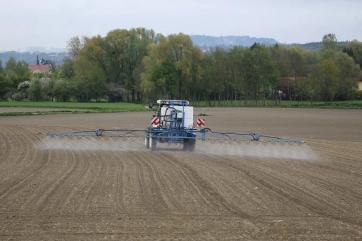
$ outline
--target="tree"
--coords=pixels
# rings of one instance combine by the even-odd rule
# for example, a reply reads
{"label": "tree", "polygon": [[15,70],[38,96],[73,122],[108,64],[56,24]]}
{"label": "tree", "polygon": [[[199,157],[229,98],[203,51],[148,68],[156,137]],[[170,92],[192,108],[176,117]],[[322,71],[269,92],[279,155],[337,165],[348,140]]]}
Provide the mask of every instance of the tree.
{"label": "tree", "polygon": [[84,46],[84,43],[85,39],[83,39],[83,42],[78,36],[74,36],[76,37],[73,37],[68,41],[67,46],[69,53],[71,57],[72,58],[76,58],[79,54],[81,50]]}
{"label": "tree", "polygon": [[31,78],[31,73],[28,67],[28,64],[24,61],[18,61],[16,65],[16,71],[17,79],[16,77],[15,85],[17,85],[22,81],[30,80]]}
{"label": "tree", "polygon": [[155,34],[153,30],[149,30],[142,28],[136,28],[138,29],[124,30],[115,30],[108,33],[105,39],[106,61],[106,65],[109,70],[108,73],[109,74],[108,83],[112,82],[121,86],[127,91],[127,100],[135,102],[140,91],[139,87],[140,81],[140,76],[138,71],[141,67],[143,57],[147,55],[149,44],[155,42]]}
{"label": "tree", "polygon": [[344,100],[350,98],[352,95],[354,88],[356,88],[357,84],[359,69],[358,65],[354,63],[353,59],[346,54],[341,52],[328,52],[328,54],[323,55],[315,70],[313,74],[313,82],[312,86],[315,91],[315,97],[319,99],[327,101],[338,100]]}
{"label": "tree", "polygon": [[338,65],[337,79],[338,77],[337,92],[335,98],[335,99],[340,100],[344,100],[351,99],[354,91],[355,90],[357,89],[358,79],[360,71],[359,65],[355,63],[353,59],[351,57],[344,53],[339,52],[336,56],[335,60],[337,67]]}
{"label": "tree", "polygon": [[31,76],[30,70],[28,68],[28,64],[23,61],[21,61],[17,62],[14,58],[10,58],[7,62],[5,67],[0,75],[2,75],[1,79],[2,79],[1,84],[3,88],[1,92],[4,96],[7,92],[9,96],[10,95],[16,91],[17,87],[21,82],[30,80]]}
{"label": "tree", "polygon": [[68,79],[57,79],[59,80],[55,80],[53,86],[53,94],[56,99],[57,100],[64,101],[68,101],[71,97],[71,96],[75,95],[75,90],[74,92],[75,86],[73,85],[73,81],[72,81]]}
{"label": "tree", "polygon": [[280,45],[269,47],[255,44],[250,48],[235,47],[231,48],[216,48],[204,52],[193,44],[189,36],[182,34],[170,35],[166,37],[144,28],[128,29],[117,29],[110,32],[105,36],[96,36],[84,38],[74,37],[68,43],[70,57],[48,77],[53,80],[38,82],[34,80],[40,76],[31,75],[26,64],[10,59],[3,70],[0,63],[0,99],[15,95],[18,99],[29,98],[18,89],[19,83],[28,83],[28,80],[33,79],[30,96],[34,99],[55,99],[65,101],[74,98],[81,101],[97,100],[143,102],[157,98],[183,98],[192,100],[222,101],[255,99],[256,101],[276,97],[281,89],[284,97],[293,100],[311,99],[332,100],[350,99],[355,88],[359,68],[355,63],[362,65],[362,44],[357,41],[349,42],[342,51],[337,45],[337,37],[333,34],[328,34],[323,37],[323,49],[319,51],[310,51],[295,47],[284,47]]}
{"label": "tree", "polygon": [[326,49],[336,49],[338,40],[337,39],[335,34],[331,33],[324,35],[322,40],[323,46]]}
{"label": "tree", "polygon": [[70,79],[74,78],[75,74],[74,64],[74,60],[70,59],[65,59],[63,63],[60,68],[59,75],[60,78]]}
{"label": "tree", "polygon": [[11,85],[5,75],[5,72],[2,66],[2,62],[0,60],[0,99],[4,98],[6,93],[8,92],[10,87],[11,87]]}
{"label": "tree", "polygon": [[241,99],[241,97],[246,97],[246,93],[245,78],[244,80],[243,75],[244,67],[243,62],[245,51],[245,49],[240,47],[233,47],[228,54],[228,75],[230,79],[230,85],[227,87],[231,90],[227,91],[231,96],[227,99],[230,99],[230,97],[234,97],[234,99],[238,99],[237,98]]}
{"label": "tree", "polygon": [[20,82],[16,72],[17,70],[17,63],[16,61],[12,56],[7,62],[5,67],[5,71],[6,77],[11,85],[12,88],[16,88],[18,84],[17,82]]}
{"label": "tree", "polygon": [[41,80],[33,80],[30,86],[29,92],[30,90],[30,98],[35,101],[39,101],[42,100],[43,95],[42,94],[42,87],[40,81]]}
{"label": "tree", "polygon": [[331,101],[334,99],[337,89],[337,67],[335,63],[332,58],[325,58],[321,60],[321,61],[318,65],[317,72],[315,76],[315,82],[314,89],[316,90],[317,98],[327,101]]}
{"label": "tree", "polygon": [[246,89],[248,90],[247,95],[253,98],[257,101],[261,97],[266,98],[268,94],[272,94],[273,90],[277,85],[278,75],[277,68],[272,59],[270,53],[266,47],[256,44],[249,49],[245,52],[243,61],[243,65],[245,66],[244,76]]}
{"label": "tree", "polygon": [[74,79],[76,88],[76,98],[81,101],[88,101],[92,99],[97,99],[103,97],[105,93],[105,86],[107,79],[107,71],[104,59],[105,59],[105,52],[103,47],[104,41],[101,36],[97,36],[86,40],[84,47],[80,51],[78,56],[74,61],[74,67],[75,75]]}
{"label": "tree", "polygon": [[357,64],[359,64],[359,65],[362,70],[362,42],[360,42],[356,40],[355,40],[351,42],[343,49],[343,52],[347,53],[350,57],[352,57]]}
{"label": "tree", "polygon": [[152,96],[152,94],[158,97],[183,98],[192,96],[193,88],[192,84],[200,79],[201,69],[201,63],[202,55],[200,50],[194,46],[190,37],[183,34],[177,34],[162,38],[158,44],[151,44],[149,51],[149,55],[144,58],[145,72],[142,76],[142,84],[143,90]]}
{"label": "tree", "polygon": [[[90,38],[85,38],[80,49],[75,48],[77,53],[73,59],[74,71],[75,78],[82,83],[83,88],[92,88],[92,90],[81,89],[83,93],[87,92],[86,96],[92,93],[97,93],[98,98],[103,94],[107,94],[110,100],[117,100],[121,97],[128,101],[134,102],[139,101],[140,93],[140,72],[143,58],[147,53],[149,44],[155,41],[155,35],[153,31],[142,28],[127,30],[119,29],[109,32],[106,37],[97,36]],[[67,62],[63,67],[64,74],[71,75],[72,70],[72,66],[71,62]],[[72,41],[76,47],[78,42],[76,39]],[[120,90],[123,93],[115,93]]]}

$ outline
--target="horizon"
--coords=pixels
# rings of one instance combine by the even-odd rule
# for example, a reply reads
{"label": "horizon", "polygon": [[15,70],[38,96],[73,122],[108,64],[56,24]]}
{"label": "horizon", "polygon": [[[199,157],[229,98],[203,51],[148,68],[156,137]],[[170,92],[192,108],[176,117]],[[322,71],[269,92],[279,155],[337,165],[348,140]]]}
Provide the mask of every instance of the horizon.
{"label": "horizon", "polygon": [[82,0],[78,1],[62,0],[56,0],[49,2],[38,0],[29,1],[23,0],[1,0],[0,5],[0,27],[5,38],[0,38],[0,51],[17,51],[40,47],[46,49],[65,49],[68,40],[74,36],[91,36],[98,35],[105,36],[109,31],[120,28],[127,29],[138,27],[144,27],[165,35],[176,33],[184,33],[189,35],[224,36],[246,36],[260,38],[270,38],[284,44],[320,42],[324,34],[335,33],[339,41],[362,40],[362,15],[358,13],[362,6],[362,2],[357,0],[332,0],[327,3],[321,0],[307,1],[298,0],[291,3],[285,0],[277,0],[272,2],[264,0],[258,0],[253,2],[232,0],[221,1],[191,0],[168,2],[164,0],[156,0],[151,3],[143,0],[127,1],[108,0],[106,3],[99,0]]}
{"label": "horizon", "polygon": [[[25,53],[62,53],[67,52],[67,48],[66,46],[62,48],[60,47],[52,47],[34,46],[30,46],[22,49],[18,49],[2,50],[0,48],[0,53],[14,52]],[[297,42],[291,43],[284,43],[277,40],[273,38],[267,37],[254,36],[242,35],[218,35],[220,36],[212,35],[208,35],[192,34],[194,35],[189,35],[190,37],[194,36],[215,37],[215,38],[222,37],[245,37],[261,39],[269,39],[276,40],[278,44],[285,45],[302,45],[314,43],[321,43],[322,41],[322,37],[321,40],[314,41],[301,43]],[[338,39],[338,42],[347,42],[354,41],[354,40],[361,41],[357,39],[346,40],[342,40]],[[178,34],[176,33],[170,33],[173,34]]]}

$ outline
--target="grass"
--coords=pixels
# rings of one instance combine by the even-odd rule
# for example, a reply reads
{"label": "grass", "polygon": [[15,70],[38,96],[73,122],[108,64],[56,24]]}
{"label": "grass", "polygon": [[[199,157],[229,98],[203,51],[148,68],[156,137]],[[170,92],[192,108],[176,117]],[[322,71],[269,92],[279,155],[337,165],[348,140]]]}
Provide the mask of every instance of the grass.
{"label": "grass", "polygon": [[[143,104],[123,103],[103,103],[93,102],[89,103],[77,102],[43,102],[21,101],[0,101],[0,107],[38,108],[39,110],[28,112],[24,111],[14,112],[0,112],[0,116],[17,116],[40,115],[44,115],[66,113],[103,113],[120,112],[143,111],[147,111],[147,108]],[[323,102],[321,101],[281,101],[277,102],[273,100],[260,101],[256,103],[255,100],[248,100],[246,101],[200,101],[196,102],[192,101],[190,103],[196,107],[271,107],[294,108],[318,108],[341,109],[362,109],[362,100],[338,101]],[[53,109],[55,110],[46,110],[42,111],[41,108]]]}
{"label": "grass", "polygon": [[10,107],[33,108],[48,108],[55,109],[60,108],[58,109],[79,110],[86,110],[96,112],[115,112],[136,111],[144,111],[146,110],[145,106],[141,104],[125,103],[104,103],[92,102],[88,103],[78,102],[44,102],[22,101],[0,101],[0,107]]}
{"label": "grass", "polygon": [[[141,104],[125,103],[109,103],[91,102],[87,103],[81,102],[49,102],[19,101],[0,101],[0,107],[27,108],[37,108],[37,111],[27,111],[5,112],[0,112],[0,116],[18,116],[41,115],[57,114],[66,113],[101,113],[124,112],[145,111],[147,110],[145,106]],[[45,110],[41,110],[42,107]],[[46,110],[51,109],[53,110]]]}
{"label": "grass", "polygon": [[74,114],[79,113],[96,113],[93,111],[82,110],[80,111],[66,110],[62,110],[60,111],[44,111],[26,112],[0,112],[0,117],[3,116],[25,116],[42,115],[59,114],[70,113]]}
{"label": "grass", "polygon": [[341,109],[362,109],[362,100],[335,101],[330,101],[326,102],[322,101],[291,101],[285,100],[281,101],[269,100],[264,100],[266,101],[261,100],[257,102],[254,100],[246,100],[248,101],[240,100],[236,100],[238,101],[232,100],[234,101],[211,101],[213,102],[206,101],[192,102],[193,105],[199,107],[271,107],[294,108],[318,108]]}

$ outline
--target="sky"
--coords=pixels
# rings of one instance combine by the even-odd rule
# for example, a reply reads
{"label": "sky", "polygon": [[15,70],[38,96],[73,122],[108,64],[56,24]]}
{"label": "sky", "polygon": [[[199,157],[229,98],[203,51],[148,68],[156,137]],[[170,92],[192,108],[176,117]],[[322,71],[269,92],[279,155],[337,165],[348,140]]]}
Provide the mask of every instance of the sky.
{"label": "sky", "polygon": [[179,33],[208,35],[217,36],[236,35],[273,38],[282,43],[303,43],[321,40],[322,36],[327,33],[335,33],[339,40],[362,40],[362,0],[248,0],[154,0],[150,1],[144,0],[0,0],[0,51],[15,50],[25,50],[30,47],[57,48],[65,48],[68,40],[74,36],[93,36],[99,34],[103,36],[111,30],[118,28],[128,28],[140,27],[153,28],[156,32],[164,34]]}

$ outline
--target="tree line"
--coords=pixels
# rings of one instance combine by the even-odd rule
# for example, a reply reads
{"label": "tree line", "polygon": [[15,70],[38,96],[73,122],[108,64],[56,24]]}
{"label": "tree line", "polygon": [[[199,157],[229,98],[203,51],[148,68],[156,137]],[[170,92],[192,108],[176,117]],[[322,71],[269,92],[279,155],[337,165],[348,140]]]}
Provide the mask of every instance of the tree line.
{"label": "tree line", "polygon": [[215,48],[208,51],[203,51],[194,45],[190,37],[184,34],[175,34],[164,36],[148,29],[138,28],[129,30],[119,29],[109,32],[106,36],[74,37],[68,42],[69,57],[50,74],[31,74],[28,69],[26,63],[10,59],[3,67],[0,62],[0,98],[69,101],[124,101],[138,103],[146,103],[159,98],[186,99],[197,101],[251,100],[260,101],[269,99],[280,100],[321,100],[325,101],[354,99],[362,95],[357,90],[358,81],[361,77],[362,59],[362,43],[357,41],[348,42],[345,46],[340,46],[334,34],[328,34],[323,37],[323,49],[319,51],[310,51],[295,47],[290,48],[280,45],[266,46],[255,44],[251,47]]}

